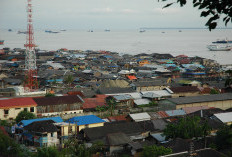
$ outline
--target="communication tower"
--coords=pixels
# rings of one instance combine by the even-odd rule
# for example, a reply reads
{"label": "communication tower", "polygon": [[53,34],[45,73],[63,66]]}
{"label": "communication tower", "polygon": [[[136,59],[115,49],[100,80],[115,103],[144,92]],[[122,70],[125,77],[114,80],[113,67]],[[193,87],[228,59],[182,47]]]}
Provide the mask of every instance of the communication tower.
{"label": "communication tower", "polygon": [[24,46],[26,47],[25,60],[25,74],[24,89],[29,92],[34,91],[39,88],[38,87],[37,74],[36,57],[35,48],[36,46],[34,42],[34,36],[32,20],[32,0],[27,0],[28,4],[27,5],[27,30],[26,43]]}

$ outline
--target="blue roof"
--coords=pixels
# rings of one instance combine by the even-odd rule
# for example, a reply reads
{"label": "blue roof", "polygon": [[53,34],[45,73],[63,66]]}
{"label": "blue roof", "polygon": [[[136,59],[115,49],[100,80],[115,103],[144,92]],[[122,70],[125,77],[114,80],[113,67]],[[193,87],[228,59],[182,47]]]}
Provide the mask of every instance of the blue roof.
{"label": "blue roof", "polygon": [[47,118],[43,118],[33,119],[27,120],[23,120],[19,122],[18,126],[22,125],[23,127],[28,125],[34,122],[48,120],[52,120],[57,123],[59,122],[63,122],[63,119],[60,117],[51,117]]}
{"label": "blue roof", "polygon": [[175,116],[186,115],[185,111],[180,109],[179,110],[175,110],[165,111],[169,116]]}
{"label": "blue roof", "polygon": [[84,125],[89,124],[100,123],[105,122],[105,121],[98,117],[94,115],[85,115],[87,116],[74,117],[66,121],[66,122],[71,123],[76,123],[78,125]]}
{"label": "blue roof", "polygon": [[58,82],[62,82],[64,80],[62,79],[54,79],[52,80],[46,80],[46,82],[54,82],[54,81]]}

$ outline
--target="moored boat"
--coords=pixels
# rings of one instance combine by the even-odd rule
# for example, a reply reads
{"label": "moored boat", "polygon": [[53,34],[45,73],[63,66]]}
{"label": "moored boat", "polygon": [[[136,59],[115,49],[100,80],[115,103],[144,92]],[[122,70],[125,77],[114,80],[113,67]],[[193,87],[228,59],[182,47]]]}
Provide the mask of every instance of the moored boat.
{"label": "moored boat", "polygon": [[208,45],[207,48],[211,51],[230,51],[232,48],[232,46],[225,45],[227,46],[223,45]]}
{"label": "moored boat", "polygon": [[215,44],[232,44],[232,40],[224,39],[222,40],[218,40],[214,42],[211,43]]}
{"label": "moored boat", "polygon": [[0,40],[0,45],[3,45],[4,44],[4,40]]}

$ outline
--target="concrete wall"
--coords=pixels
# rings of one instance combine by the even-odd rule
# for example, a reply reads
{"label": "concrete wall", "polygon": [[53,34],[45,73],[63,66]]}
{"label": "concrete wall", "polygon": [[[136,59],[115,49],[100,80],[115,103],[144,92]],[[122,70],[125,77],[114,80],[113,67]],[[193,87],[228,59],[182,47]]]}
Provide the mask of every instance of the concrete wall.
{"label": "concrete wall", "polygon": [[200,95],[199,92],[190,93],[186,92],[184,93],[176,93],[172,94],[172,98],[183,97],[196,96]]}
{"label": "concrete wall", "polygon": [[[30,107],[20,107],[16,108],[2,109],[0,109],[0,120],[2,120],[15,119],[17,117],[18,113],[24,110],[25,109],[30,112]],[[34,108],[34,112],[31,112],[35,114],[37,113],[36,107],[34,106],[30,106]],[[4,110],[8,110],[8,114],[6,115],[5,116]]]}
{"label": "concrete wall", "polygon": [[85,128],[90,128],[97,127],[104,126],[104,122],[102,123],[97,123],[85,125],[80,125],[79,127],[79,131],[80,131]]}
{"label": "concrete wall", "polygon": [[223,101],[219,101],[205,102],[198,103],[186,104],[176,105],[176,109],[180,109],[184,107],[189,107],[202,106],[206,106],[210,107],[219,108],[224,110],[230,108],[232,108],[232,100],[227,100]]}

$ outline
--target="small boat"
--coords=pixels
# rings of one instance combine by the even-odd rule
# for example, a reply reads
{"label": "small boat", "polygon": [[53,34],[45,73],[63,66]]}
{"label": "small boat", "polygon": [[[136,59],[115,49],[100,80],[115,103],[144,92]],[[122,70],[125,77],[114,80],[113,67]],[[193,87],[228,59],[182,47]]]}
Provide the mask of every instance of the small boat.
{"label": "small boat", "polygon": [[105,29],[104,31],[106,32],[110,32],[110,29]]}
{"label": "small boat", "polygon": [[232,46],[225,45],[227,46],[223,45],[208,45],[207,48],[211,51],[230,51],[232,48]]}
{"label": "small boat", "polygon": [[27,31],[19,31],[16,33],[21,34],[27,34]]}
{"label": "small boat", "polygon": [[9,32],[12,32],[12,29],[8,29]]}
{"label": "small boat", "polygon": [[59,30],[62,31],[67,31],[65,29],[61,29],[63,30]]}
{"label": "small boat", "polygon": [[88,30],[88,32],[93,32],[93,30]]}
{"label": "small boat", "polygon": [[4,40],[0,40],[0,45],[4,45]]}
{"label": "small boat", "polygon": [[179,32],[182,32],[182,30],[179,30]]}
{"label": "small boat", "polygon": [[46,33],[60,33],[60,32],[48,30],[45,30]]}
{"label": "small boat", "polygon": [[147,30],[141,30],[138,32],[142,33],[146,31]]}
{"label": "small boat", "polygon": [[218,40],[214,42],[211,43],[215,44],[232,44],[232,40],[222,39],[224,40]]}

